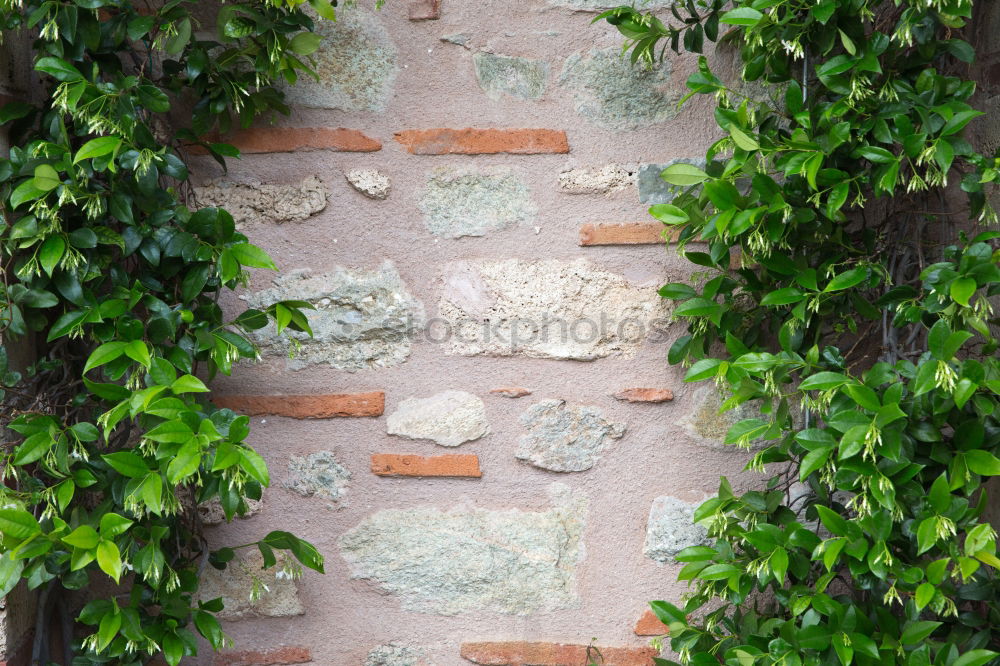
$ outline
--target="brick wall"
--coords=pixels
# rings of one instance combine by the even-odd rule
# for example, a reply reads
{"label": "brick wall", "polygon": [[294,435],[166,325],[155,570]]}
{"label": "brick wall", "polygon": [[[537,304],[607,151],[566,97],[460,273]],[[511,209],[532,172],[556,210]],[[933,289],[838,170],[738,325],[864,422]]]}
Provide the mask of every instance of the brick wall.
{"label": "brick wall", "polygon": [[644,210],[669,196],[657,173],[672,160],[696,161],[714,136],[706,102],[677,111],[694,59],[673,58],[652,70],[634,69],[619,57],[620,36],[590,22],[600,0],[389,0],[381,11],[344,10],[318,55],[319,80],[291,91],[292,117],[230,137],[246,154],[224,175],[209,158],[197,157],[201,202],[228,206],[249,238],[269,251],[283,269],[280,278],[257,271],[242,298],[225,304],[232,311],[286,297],[312,301],[315,336],[294,349],[265,329],[260,336],[264,360],[218,382],[219,403],[252,416],[252,441],[270,464],[274,483],[249,518],[208,528],[215,545],[242,542],[275,529],[289,529],[312,539],[327,557],[327,576],[308,574],[298,581],[267,573],[261,600],[248,599],[260,559],[248,555],[223,577],[212,573],[204,594],[228,597],[227,629],[236,647],[204,664],[334,664],[375,666],[542,665],[583,666],[592,638],[609,666],[651,665],[649,638],[663,630],[646,611],[650,598],[680,599],[675,552],[705,536],[689,523],[693,507],[716,488],[720,473],[738,476],[746,455],[719,446],[728,424],[711,389],[686,387],[664,357],[682,330],[655,291],[663,282],[686,279],[689,272]]}

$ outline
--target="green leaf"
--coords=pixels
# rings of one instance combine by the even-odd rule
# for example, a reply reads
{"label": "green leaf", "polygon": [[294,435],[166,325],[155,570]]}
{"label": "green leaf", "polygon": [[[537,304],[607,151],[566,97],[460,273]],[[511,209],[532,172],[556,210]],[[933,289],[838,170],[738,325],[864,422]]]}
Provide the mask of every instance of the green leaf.
{"label": "green leaf", "polygon": [[27,465],[35,462],[42,458],[51,448],[54,443],[52,436],[47,429],[36,433],[29,436],[16,448],[14,457],[13,464],[18,466]]}
{"label": "green leaf", "polygon": [[965,452],[965,458],[968,469],[974,473],[985,476],[1000,476],[1000,459],[988,452],[983,450],[972,450]]}
{"label": "green leaf", "polygon": [[172,484],[176,484],[194,474],[199,468],[202,458],[202,453],[199,440],[196,438],[190,440],[180,448],[167,467],[166,474],[167,478]]}
{"label": "green leaf", "polygon": [[116,583],[120,581],[122,570],[122,561],[118,547],[113,541],[105,540],[101,540],[97,547],[96,554],[96,559],[101,570],[117,582]]}
{"label": "green leaf", "polygon": [[750,7],[739,7],[725,13],[720,17],[719,22],[731,25],[754,26],[762,20],[764,15],[760,12]]}
{"label": "green leaf", "polygon": [[849,525],[847,521],[834,511],[822,505],[816,504],[815,508],[820,519],[826,529],[832,534],[839,536],[847,536]]}
{"label": "green leaf", "polygon": [[130,358],[138,362],[148,369],[151,361],[149,349],[145,342],[141,340],[134,340],[127,343],[124,349],[124,353]]}
{"label": "green leaf", "polygon": [[5,508],[0,510],[0,533],[10,537],[17,541],[22,541],[38,534],[42,531],[38,522],[30,512],[21,509]]}
{"label": "green leaf", "polygon": [[179,394],[195,392],[208,392],[209,390],[200,379],[190,374],[180,376],[172,383],[170,388],[175,394]]}
{"label": "green leaf", "polygon": [[974,649],[963,654],[950,665],[953,666],[981,666],[992,660],[1000,654],[994,651],[983,649]]}
{"label": "green leaf", "polygon": [[265,487],[269,485],[269,475],[266,464],[261,456],[251,449],[243,447],[240,450],[242,461],[241,467],[259,483]]}
{"label": "green leaf", "polygon": [[932,600],[936,593],[936,587],[930,583],[924,582],[917,589],[914,596],[915,603],[918,610],[922,610]]}
{"label": "green leaf", "polygon": [[132,521],[112,512],[108,512],[101,516],[99,532],[102,537],[107,539],[124,533],[133,525]]}
{"label": "green leaf", "polygon": [[77,152],[73,160],[74,165],[75,164],[85,159],[92,159],[116,152],[122,142],[122,138],[115,136],[105,136],[93,139],[84,144]]}
{"label": "green leaf", "polygon": [[970,299],[974,294],[978,288],[975,280],[971,278],[960,278],[953,281],[950,286],[950,297],[956,302],[965,307],[969,307],[970,303]]}
{"label": "green leaf", "polygon": [[661,172],[660,177],[668,183],[679,186],[689,186],[701,183],[709,179],[708,174],[696,166],[684,163],[677,163],[667,167]]}
{"label": "green leaf", "polygon": [[268,255],[258,247],[248,243],[239,243],[232,246],[228,249],[231,254],[241,265],[245,266],[277,270],[276,266]]}
{"label": "green leaf", "polygon": [[708,378],[715,377],[718,373],[718,368],[723,362],[718,359],[702,359],[693,364],[686,374],[684,380],[686,382],[691,382],[700,381]]}
{"label": "green leaf", "polygon": [[805,296],[804,292],[794,287],[786,287],[767,293],[760,301],[761,305],[768,306],[778,306],[800,302]]}
{"label": "green leaf", "polygon": [[38,60],[35,65],[35,70],[49,74],[60,81],[72,81],[84,79],[82,74],[68,62],[59,58],[53,57],[43,57]]}
{"label": "green leaf", "polygon": [[11,552],[9,551],[0,555],[0,598],[6,596],[20,582],[24,568],[24,561],[19,559],[14,559]]}
{"label": "green leaf", "polygon": [[649,208],[648,212],[653,217],[669,225],[676,225],[685,223],[689,221],[689,216],[683,209],[671,204],[655,204]]}
{"label": "green leaf", "polygon": [[321,36],[315,33],[309,32],[301,32],[289,41],[288,48],[294,53],[298,55],[309,55],[315,52],[319,46],[322,40]]}
{"label": "green leaf", "polygon": [[943,623],[934,621],[916,621],[907,625],[904,629],[900,637],[900,642],[905,645],[911,645],[921,642],[937,629]]}
{"label": "green leaf", "polygon": [[51,276],[54,270],[64,255],[66,247],[66,243],[62,236],[58,235],[51,235],[43,243],[38,252],[38,260],[45,273]]}
{"label": "green leaf", "polygon": [[858,267],[839,274],[832,279],[827,285],[823,291],[827,293],[850,288],[857,285],[866,279],[868,271],[864,268]]}
{"label": "green leaf", "polygon": [[81,525],[72,532],[61,539],[65,543],[76,548],[87,550],[95,548],[99,542],[100,538],[96,530],[89,525]]}
{"label": "green leaf", "polygon": [[85,365],[83,372],[86,373],[92,369],[110,362],[122,356],[125,352],[126,342],[115,341],[102,344],[92,352]]}
{"label": "green leaf", "polygon": [[25,203],[43,197],[47,192],[36,187],[33,177],[22,182],[11,194],[9,200],[11,209],[15,209]]}
{"label": "green leaf", "polygon": [[852,381],[849,377],[839,373],[824,371],[806,377],[799,385],[799,390],[825,390],[837,387]]}
{"label": "green leaf", "polygon": [[162,423],[146,433],[145,437],[153,441],[164,443],[186,443],[196,435],[187,424],[180,420],[170,420]]}
{"label": "green leaf", "polygon": [[658,619],[663,623],[667,625],[674,623],[687,623],[687,618],[684,612],[672,604],[664,601],[652,601],[649,605]]}
{"label": "green leaf", "polygon": [[62,182],[57,171],[50,164],[40,164],[34,168],[33,180],[34,186],[39,190],[43,192],[48,192],[59,186]]}
{"label": "green leaf", "polygon": [[751,151],[758,150],[760,147],[758,142],[752,137],[744,132],[739,128],[735,126],[730,127],[730,135],[737,146],[738,147],[744,150]]}
{"label": "green leaf", "polygon": [[192,33],[192,25],[190,19],[186,18],[176,24],[176,32],[165,44],[164,49],[169,55],[176,56],[181,54],[190,41]]}
{"label": "green leaf", "polygon": [[103,460],[118,473],[124,476],[132,478],[138,478],[144,476],[150,472],[149,467],[141,457],[130,451],[121,451],[101,456]]}
{"label": "green leaf", "polygon": [[962,111],[955,114],[945,123],[940,132],[940,136],[948,136],[959,132],[972,120],[977,117],[984,115],[984,113],[979,111],[969,110],[971,111]]}
{"label": "green leaf", "polygon": [[97,647],[98,652],[104,651],[117,635],[122,625],[122,615],[117,610],[114,612],[107,612],[102,616],[97,633],[98,638]]}

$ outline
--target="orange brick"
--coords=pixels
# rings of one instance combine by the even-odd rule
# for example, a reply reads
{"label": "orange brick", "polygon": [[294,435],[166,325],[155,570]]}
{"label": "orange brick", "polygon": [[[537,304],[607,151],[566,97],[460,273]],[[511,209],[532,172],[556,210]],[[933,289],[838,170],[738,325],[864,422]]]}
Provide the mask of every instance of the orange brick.
{"label": "orange brick", "polygon": [[245,395],[215,396],[213,400],[217,406],[248,415],[274,415],[302,419],[319,419],[335,417],[365,417],[378,416],[384,413],[385,395],[383,391],[364,393],[316,395]]}
{"label": "orange brick", "polygon": [[272,666],[308,663],[312,662],[312,655],[308,648],[296,646],[281,646],[281,647],[260,651],[248,651],[226,652],[215,654],[213,661],[213,666]]}
{"label": "orange brick", "polygon": [[479,465],[478,456],[469,454],[457,454],[434,456],[406,455],[393,454],[372,454],[371,459],[371,469],[374,474],[381,476],[425,476],[448,477],[469,477],[478,478],[482,476]]}
{"label": "orange brick", "polygon": [[517,398],[526,396],[532,394],[532,390],[522,387],[501,387],[499,388],[491,389],[489,393],[509,398]]}
{"label": "orange brick", "polygon": [[669,628],[656,617],[652,610],[647,609],[636,623],[634,633],[639,636],[659,636],[669,633]]}
{"label": "orange brick", "polygon": [[669,389],[645,388],[628,388],[613,394],[612,397],[622,401],[632,402],[659,403],[673,400],[673,392]]}
{"label": "orange brick", "polygon": [[[474,663],[486,666],[581,666],[587,663],[587,646],[536,642],[482,642],[462,644],[460,653],[462,657]],[[591,654],[595,661],[603,666],[652,666],[654,658],[658,653],[653,647],[599,647],[603,660],[597,659],[596,652]]]}
{"label": "orange brick", "polygon": [[[579,246],[615,245],[657,244],[667,242],[663,235],[664,231],[667,227],[658,222],[637,222],[633,223],[600,223],[583,225],[580,229],[580,235]],[[670,242],[675,241],[680,233],[677,229],[670,233]]]}
{"label": "orange brick", "polygon": [[[372,152],[380,150],[383,144],[357,130],[342,128],[298,128],[262,127],[235,131],[224,136],[214,135],[205,137],[205,141],[229,143],[245,154],[325,150],[344,152]],[[193,145],[188,148],[193,154],[207,154],[206,150],[200,146]]]}
{"label": "orange brick", "polygon": [[438,128],[434,129],[398,131],[394,136],[411,154],[428,155],[461,154],[494,154],[499,153],[520,154],[569,153],[569,147],[566,132],[559,130],[537,129],[479,129],[473,128],[457,129]]}
{"label": "orange brick", "polygon": [[436,20],[440,18],[440,8],[441,0],[411,0],[408,9],[408,17],[410,21]]}

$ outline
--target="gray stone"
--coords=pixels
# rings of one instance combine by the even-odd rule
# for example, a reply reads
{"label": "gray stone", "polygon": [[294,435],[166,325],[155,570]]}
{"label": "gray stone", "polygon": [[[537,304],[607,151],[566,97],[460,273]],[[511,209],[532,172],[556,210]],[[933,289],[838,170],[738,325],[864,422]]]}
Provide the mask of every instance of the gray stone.
{"label": "gray stone", "polygon": [[432,171],[419,204],[429,231],[436,236],[447,238],[457,238],[465,236],[478,236],[534,220],[537,210],[531,199],[528,187],[509,169],[500,167],[479,170],[464,168],[439,168]]}
{"label": "gray stone", "polygon": [[457,508],[448,512],[429,507],[382,510],[370,516],[340,538],[340,549],[355,578],[371,580],[386,592],[398,596],[404,609],[446,615],[475,611],[520,615],[574,607],[579,603],[576,588],[576,565],[583,556],[582,536],[586,513],[586,500],[561,484],[552,484],[557,505],[545,511],[496,510]]}
{"label": "gray stone", "polygon": [[626,4],[631,4],[640,10],[648,10],[668,8],[675,4],[675,0],[637,0],[632,3],[623,3],[612,0],[547,0],[549,5],[569,8],[576,11],[599,12]]}
{"label": "gray stone", "polygon": [[548,64],[540,60],[481,52],[473,56],[477,79],[481,87],[491,99],[497,100],[505,95],[524,100],[535,100],[541,98],[544,93],[549,71]]}
{"label": "gray stone", "polygon": [[[210,526],[218,525],[226,522],[224,511],[220,500],[216,497],[209,501],[198,505],[199,516],[203,525]],[[257,500],[246,498],[248,509],[247,513],[243,515],[235,514],[233,519],[248,519],[253,517],[259,513],[263,507],[263,499]]]}
{"label": "gray stone", "polygon": [[484,401],[469,393],[460,391],[448,390],[426,398],[411,398],[404,400],[386,420],[388,434],[401,436],[413,439],[429,439],[442,446],[454,447],[466,442],[475,440],[489,433],[489,425],[486,419]]}
{"label": "gray stone", "polygon": [[255,338],[266,354],[289,354],[288,368],[296,370],[312,365],[327,364],[335,368],[353,371],[365,368],[396,366],[404,362],[410,353],[412,339],[421,328],[424,316],[422,304],[411,295],[392,263],[387,261],[376,270],[353,269],[337,267],[331,272],[314,276],[302,270],[285,273],[274,280],[274,287],[243,297],[250,307],[263,309],[280,300],[306,300],[317,308],[305,311],[314,337],[299,332],[277,335],[272,324],[255,333]]}
{"label": "gray stone", "polygon": [[350,472],[336,460],[333,453],[328,451],[319,451],[305,457],[291,456],[288,463],[288,476],[282,486],[305,497],[315,497],[342,502],[348,488],[348,483],[351,478]]}
{"label": "gray stone", "polygon": [[698,508],[696,504],[690,504],[672,496],[659,496],[654,500],[650,510],[644,549],[645,556],[662,563],[673,562],[676,555],[685,548],[708,543],[707,531],[702,527],[693,523],[694,510]]}
{"label": "gray stone", "polygon": [[356,190],[369,198],[379,200],[383,200],[387,198],[390,192],[391,186],[391,182],[388,176],[375,169],[358,169],[346,172],[345,177],[349,184]]}
{"label": "gray stone", "polygon": [[305,610],[298,596],[297,579],[301,570],[296,564],[289,562],[281,551],[276,551],[277,564],[268,570],[263,570],[263,559],[259,551],[254,550],[232,560],[225,570],[220,571],[212,567],[206,567],[199,584],[199,600],[207,601],[221,596],[225,607],[217,616],[224,620],[235,620],[258,617],[285,617],[305,614]]}
{"label": "gray stone", "polygon": [[462,261],[449,265],[446,270],[438,320],[446,330],[440,332],[433,327],[428,333],[443,341],[444,350],[450,354],[505,356],[521,355],[540,358],[591,360],[617,354],[631,358],[648,335],[667,323],[668,302],[659,297],[655,287],[638,287],[621,276],[592,267],[585,259],[528,261],[512,259],[504,261]]}
{"label": "gray stone", "polygon": [[324,38],[314,56],[319,81],[303,74],[294,85],[286,86],[286,99],[290,103],[308,107],[354,111],[382,111],[392,91],[397,73],[397,50],[386,30],[375,15],[356,7],[337,7],[337,21],[316,20],[316,32]]}
{"label": "gray stone", "polygon": [[612,439],[623,437],[626,428],[625,424],[609,422],[597,407],[573,405],[569,407],[563,400],[547,400],[532,405],[521,417],[521,422],[529,432],[520,438],[516,457],[538,467],[558,472],[576,472],[588,470],[594,466]]}
{"label": "gray stone", "polygon": [[682,95],[672,87],[670,79],[671,66],[669,59],[651,67],[639,63],[633,65],[620,49],[591,50],[587,55],[573,55],[566,60],[559,82],[573,91],[576,111],[585,118],[604,128],[619,131],[633,130],[672,120],[678,114],[677,103]]}
{"label": "gray stone", "polygon": [[674,199],[673,187],[660,177],[663,170],[672,165],[681,163],[693,165],[704,169],[706,164],[704,158],[682,158],[673,160],[660,164],[643,164],[639,167],[637,180],[638,184],[639,197],[640,203],[653,204],[668,203]]}
{"label": "gray stone", "polygon": [[[705,385],[692,392],[689,398],[692,407],[681,424],[697,443],[712,448],[739,451],[738,447],[724,444],[725,437],[731,427],[740,421],[752,418],[761,418],[760,401],[754,400],[746,402],[726,411],[722,411],[723,399],[718,390],[713,385]],[[749,443],[752,449],[764,448],[768,442],[761,437]]]}
{"label": "gray stone", "polygon": [[560,173],[558,179],[559,187],[563,192],[571,194],[609,194],[627,189],[636,183],[637,165],[609,164],[602,167],[585,167],[565,170]]}
{"label": "gray stone", "polygon": [[284,184],[252,182],[238,183],[221,180],[194,188],[195,198],[200,206],[225,208],[232,216],[238,227],[248,224],[279,223],[305,220],[326,208],[328,192],[322,182],[315,176],[311,176],[298,183]]}
{"label": "gray stone", "polygon": [[367,656],[363,666],[420,666],[421,650],[394,643],[374,647]]}
{"label": "gray stone", "polygon": [[468,49],[468,44],[472,37],[466,33],[455,33],[440,37],[440,41],[462,46]]}

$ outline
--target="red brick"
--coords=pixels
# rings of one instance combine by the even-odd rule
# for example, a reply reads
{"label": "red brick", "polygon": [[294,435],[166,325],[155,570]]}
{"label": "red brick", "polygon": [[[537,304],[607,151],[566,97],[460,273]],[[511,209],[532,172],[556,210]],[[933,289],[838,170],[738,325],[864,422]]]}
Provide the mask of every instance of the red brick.
{"label": "red brick", "polygon": [[469,477],[478,478],[482,476],[479,465],[478,456],[469,454],[457,454],[434,456],[406,455],[395,454],[372,454],[371,459],[371,469],[374,474],[381,476],[424,476],[447,477]]}
{"label": "red brick", "polygon": [[215,654],[213,661],[213,666],[272,666],[307,663],[312,662],[312,655],[308,648],[297,646],[282,646],[275,648],[259,651],[255,650],[226,652]]}
{"label": "red brick", "polygon": [[440,8],[441,0],[411,0],[408,9],[409,20],[413,21],[430,20],[436,20],[440,18]]}
{"label": "red brick", "polygon": [[[372,152],[380,150],[382,146],[380,142],[357,130],[342,128],[297,128],[263,127],[236,131],[224,136],[214,135],[205,137],[205,141],[229,143],[245,154],[325,150],[344,152]],[[208,154],[202,146],[191,145],[189,151],[196,154]]]}
{"label": "red brick", "polygon": [[[484,666],[582,666],[587,663],[587,646],[536,642],[484,642],[462,644],[460,653],[463,658]],[[658,653],[653,647],[599,647],[603,660],[597,659],[592,650],[592,656],[603,666],[652,666],[654,658]]]}
{"label": "red brick", "polygon": [[[613,245],[659,244],[668,242],[663,236],[664,230],[668,228],[658,222],[637,222],[633,223],[600,223],[583,225],[580,229],[579,246]],[[675,229],[670,235],[670,242],[675,241],[680,232]]]}
{"label": "red brick", "polygon": [[248,415],[274,415],[302,419],[319,419],[335,417],[366,417],[379,416],[384,413],[385,392],[377,391],[368,393],[311,395],[244,395],[214,396],[213,400],[217,406]]}
{"label": "red brick", "polygon": [[647,388],[628,388],[613,394],[613,397],[622,401],[632,402],[659,403],[673,400],[673,392],[669,389]]}
{"label": "red brick", "polygon": [[647,609],[636,623],[634,633],[639,636],[659,636],[669,633],[669,628],[656,617],[652,610]]}
{"label": "red brick", "polygon": [[434,129],[398,131],[394,136],[411,154],[428,155],[461,154],[492,154],[501,153],[520,154],[569,153],[569,147],[566,132],[559,130],[537,129],[481,129],[473,128],[457,129],[438,128]]}
{"label": "red brick", "polygon": [[532,390],[522,387],[501,387],[499,388],[491,389],[489,393],[509,398],[520,398],[532,394]]}

